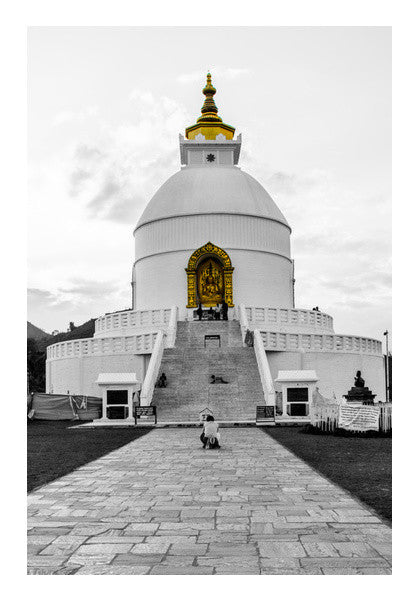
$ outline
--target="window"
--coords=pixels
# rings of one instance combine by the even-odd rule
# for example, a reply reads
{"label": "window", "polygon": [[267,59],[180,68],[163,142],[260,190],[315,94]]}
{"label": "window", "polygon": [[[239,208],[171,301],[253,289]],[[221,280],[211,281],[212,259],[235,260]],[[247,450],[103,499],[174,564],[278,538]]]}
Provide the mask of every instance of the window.
{"label": "window", "polygon": [[125,388],[125,390],[107,390],[107,404],[110,405],[119,405],[128,404],[128,392]]}
{"label": "window", "polygon": [[293,416],[297,417],[302,416],[307,416],[309,412],[309,408],[308,404],[309,400],[308,387],[298,387],[296,388],[288,388],[287,391],[287,411],[286,411],[289,416]]}

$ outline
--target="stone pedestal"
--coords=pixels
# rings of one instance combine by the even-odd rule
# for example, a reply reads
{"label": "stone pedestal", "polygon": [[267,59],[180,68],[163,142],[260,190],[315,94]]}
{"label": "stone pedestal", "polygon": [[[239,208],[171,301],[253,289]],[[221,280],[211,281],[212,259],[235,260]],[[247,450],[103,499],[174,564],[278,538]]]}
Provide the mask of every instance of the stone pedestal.
{"label": "stone pedestal", "polygon": [[366,404],[374,404],[374,399],[376,395],[371,392],[368,387],[352,387],[344,397],[347,401],[347,403]]}

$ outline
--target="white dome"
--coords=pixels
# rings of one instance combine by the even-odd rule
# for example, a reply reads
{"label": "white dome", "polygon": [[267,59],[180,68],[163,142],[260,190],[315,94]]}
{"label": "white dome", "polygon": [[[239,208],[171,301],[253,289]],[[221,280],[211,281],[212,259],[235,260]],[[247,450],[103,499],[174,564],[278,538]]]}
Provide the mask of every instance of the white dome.
{"label": "white dome", "polygon": [[248,215],[266,218],[280,222],[290,228],[285,218],[267,191],[253,177],[236,167],[217,167],[190,167],[184,168],[173,175],[162,185],[152,198],[145,209],[138,223],[136,228],[153,221],[183,215],[213,214],[218,213]]}

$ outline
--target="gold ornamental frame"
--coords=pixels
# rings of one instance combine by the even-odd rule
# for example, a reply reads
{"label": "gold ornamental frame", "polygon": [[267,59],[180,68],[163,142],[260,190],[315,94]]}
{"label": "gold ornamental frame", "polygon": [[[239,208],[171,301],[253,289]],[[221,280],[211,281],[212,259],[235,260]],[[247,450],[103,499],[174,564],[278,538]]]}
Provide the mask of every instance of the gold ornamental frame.
{"label": "gold ornamental frame", "polygon": [[188,266],[185,270],[187,274],[187,308],[195,308],[198,306],[197,299],[197,268],[202,259],[214,256],[220,259],[223,268],[225,293],[225,300],[229,307],[234,307],[233,300],[233,294],[232,273],[234,269],[232,266],[230,257],[223,249],[209,242],[194,251],[189,260]]}

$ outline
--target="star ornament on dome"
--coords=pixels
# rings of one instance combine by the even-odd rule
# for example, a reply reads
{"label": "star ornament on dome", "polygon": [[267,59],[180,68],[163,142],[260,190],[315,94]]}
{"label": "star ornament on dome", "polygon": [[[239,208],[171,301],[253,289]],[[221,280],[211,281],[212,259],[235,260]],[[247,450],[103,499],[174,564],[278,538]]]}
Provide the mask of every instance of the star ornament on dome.
{"label": "star ornament on dome", "polygon": [[215,159],[215,155],[211,153],[206,156],[206,160],[209,162],[213,162]]}

